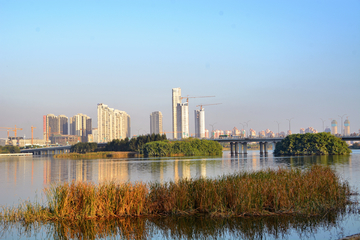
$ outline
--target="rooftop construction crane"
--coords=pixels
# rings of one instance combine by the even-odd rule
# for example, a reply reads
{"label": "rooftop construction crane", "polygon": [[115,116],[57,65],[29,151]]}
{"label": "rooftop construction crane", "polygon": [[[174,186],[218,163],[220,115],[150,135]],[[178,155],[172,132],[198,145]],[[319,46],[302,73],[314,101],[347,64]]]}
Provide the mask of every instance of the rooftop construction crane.
{"label": "rooftop construction crane", "polygon": [[8,139],[9,137],[9,131],[14,131],[14,136],[17,137],[17,130],[24,130],[21,128],[16,128],[16,124],[15,127],[15,128],[1,127],[0,128],[4,129],[8,129]]}
{"label": "rooftop construction crane", "polygon": [[186,98],[186,102],[188,102],[189,98],[203,98],[212,97],[216,97],[214,96],[201,96],[193,97],[189,97],[189,95],[185,96],[187,97],[181,97],[181,100]]}
{"label": "rooftop construction crane", "polygon": [[200,109],[201,111],[203,106],[216,105],[223,104],[221,103],[216,103],[212,104],[202,104],[195,106],[198,107],[200,106]]}
{"label": "rooftop construction crane", "polygon": [[35,127],[31,126],[31,145],[33,145],[33,129],[37,127]]}

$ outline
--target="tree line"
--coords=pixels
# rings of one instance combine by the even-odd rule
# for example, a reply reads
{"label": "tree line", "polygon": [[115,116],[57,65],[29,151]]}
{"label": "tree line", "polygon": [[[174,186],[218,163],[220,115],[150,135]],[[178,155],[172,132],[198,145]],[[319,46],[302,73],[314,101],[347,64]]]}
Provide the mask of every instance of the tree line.
{"label": "tree line", "polygon": [[17,146],[0,146],[0,153],[20,153],[20,148]]}
{"label": "tree line", "polygon": [[155,156],[202,156],[217,155],[221,155],[223,148],[219,142],[203,139],[202,140],[193,138],[183,140],[179,141],[158,141],[150,142],[144,145],[143,150],[144,157]]}
{"label": "tree line", "polygon": [[148,134],[146,135],[142,135],[131,139],[127,138],[121,140],[117,139],[115,139],[108,143],[107,144],[104,149],[98,149],[97,143],[92,142],[90,143],[80,142],[74,145],[72,145],[70,150],[71,152],[82,153],[102,151],[135,151],[141,153],[142,153],[143,146],[147,143],[154,141],[160,141],[167,140],[166,135],[164,134]]}

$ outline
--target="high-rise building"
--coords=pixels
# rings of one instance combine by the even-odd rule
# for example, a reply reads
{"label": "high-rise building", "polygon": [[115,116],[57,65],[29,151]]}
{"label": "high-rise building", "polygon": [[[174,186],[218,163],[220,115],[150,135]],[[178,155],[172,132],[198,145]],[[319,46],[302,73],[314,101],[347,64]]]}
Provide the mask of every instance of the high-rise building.
{"label": "high-rise building", "polygon": [[199,109],[201,110],[195,110],[195,137],[198,138],[205,138],[205,112],[203,108]]}
{"label": "high-rise building", "polygon": [[337,134],[337,121],[336,120],[332,120],[331,125],[331,132],[333,135]]}
{"label": "high-rise building", "polygon": [[59,131],[61,135],[68,135],[69,131],[68,133],[68,117],[67,117],[64,115],[60,115],[58,116],[59,126]]}
{"label": "high-rise building", "polygon": [[80,136],[82,142],[88,142],[88,136],[92,134],[92,119],[86,115],[80,113],[70,118],[70,135],[73,135]]}
{"label": "high-rise building", "polygon": [[155,111],[150,114],[150,134],[162,134],[163,132],[162,119],[163,117],[161,112],[159,111]]}
{"label": "high-rise building", "polygon": [[178,104],[181,104],[181,88],[173,88],[172,91],[172,123],[173,137],[174,139],[179,138],[181,138],[181,129],[182,128],[178,129],[178,115],[177,117],[178,112],[177,107],[178,109]]}
{"label": "high-rise building", "polygon": [[62,115],[56,116],[53,114],[43,115],[43,132],[45,141],[49,142],[51,141],[51,137],[55,135],[68,135],[68,119],[66,116]]}
{"label": "high-rise building", "polygon": [[108,142],[114,139],[123,139],[130,136],[130,116],[124,111],[122,111],[111,108],[104,104],[101,103],[97,105],[98,131],[98,143]]}
{"label": "high-rise building", "polygon": [[350,122],[347,118],[344,123],[344,136],[350,136]]}
{"label": "high-rise building", "polygon": [[178,103],[177,108],[177,131],[180,131],[180,137],[178,134],[178,138],[187,138],[190,136],[189,133],[189,115],[188,102],[184,102],[186,103]]}

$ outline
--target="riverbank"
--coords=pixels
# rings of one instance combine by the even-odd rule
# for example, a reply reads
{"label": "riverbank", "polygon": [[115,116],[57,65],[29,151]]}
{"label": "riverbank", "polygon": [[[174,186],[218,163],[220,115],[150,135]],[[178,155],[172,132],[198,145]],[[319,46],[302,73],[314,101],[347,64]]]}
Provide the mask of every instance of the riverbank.
{"label": "riverbank", "polygon": [[99,152],[79,153],[72,153],[58,154],[54,155],[54,158],[77,159],[98,159],[103,158],[101,159],[108,158],[122,158],[137,157],[141,156],[136,152],[124,151],[119,151],[117,152]]}
{"label": "riverbank", "polygon": [[4,153],[0,154],[0,157],[4,157],[15,156],[31,156],[34,154],[30,153],[8,153],[4,154],[6,153],[2,154]]}
{"label": "riverbank", "polygon": [[304,171],[283,169],[273,170],[264,170],[250,173],[245,172],[229,175],[225,175],[215,179],[183,179],[176,182],[156,183],[125,183],[107,182],[99,184],[84,182],[60,183],[44,190],[48,199],[43,204],[27,202],[17,207],[2,207],[0,218],[1,222],[22,222],[29,223],[37,221],[79,221],[91,219],[96,220],[119,218],[129,216],[135,217],[144,216],[191,215],[204,214],[210,216],[228,217],[261,216],[290,214],[299,215],[317,215],[338,209],[344,209],[350,203],[349,198],[351,193],[348,183],[342,180],[328,167],[314,166]]}

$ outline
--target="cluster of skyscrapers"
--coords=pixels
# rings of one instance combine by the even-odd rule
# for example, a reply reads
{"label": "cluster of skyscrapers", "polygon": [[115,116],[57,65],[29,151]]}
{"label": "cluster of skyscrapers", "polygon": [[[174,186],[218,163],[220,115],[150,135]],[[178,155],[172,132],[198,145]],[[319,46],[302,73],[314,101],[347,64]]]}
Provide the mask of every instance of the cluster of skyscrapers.
{"label": "cluster of skyscrapers", "polygon": [[[173,138],[176,139],[186,138],[190,137],[189,126],[189,108],[188,97],[186,102],[182,103],[182,99],[185,97],[181,97],[181,88],[172,88],[172,122]],[[205,112],[202,106],[200,110],[195,110],[195,137],[200,138],[205,138]]]}
{"label": "cluster of skyscrapers", "polygon": [[[43,115],[43,125],[44,139],[47,144],[73,144],[77,142],[93,142],[104,143],[109,142],[115,139],[123,139],[131,136],[130,133],[131,126],[130,121],[130,116],[125,111],[121,111],[110,107],[101,103],[97,105],[97,128],[92,128],[92,119],[86,115],[80,113],[70,118],[70,119],[64,115],[55,116],[54,114]],[[181,88],[172,88],[172,135],[174,139],[190,138],[189,121],[189,97],[181,97]],[[256,131],[250,128],[248,133],[243,129],[240,130],[235,127],[232,131],[212,130],[210,137],[209,132],[205,127],[205,112],[201,104],[200,109],[194,111],[195,119],[195,138],[216,138],[222,135],[243,136],[257,137]],[[163,130],[163,114],[159,111],[155,111],[150,114],[150,134],[167,134]],[[335,135],[340,134],[346,136],[350,135],[350,122],[347,118],[341,128],[341,133],[338,132],[336,119],[331,122],[331,129],[326,127],[325,132],[330,132]],[[259,137],[266,137],[285,136],[284,132],[276,134],[268,129],[258,132]],[[317,130],[310,127],[306,129],[300,129],[300,133],[317,133]],[[186,99],[186,102],[182,102],[182,99]],[[289,129],[288,134],[292,134]]]}
{"label": "cluster of skyscrapers", "polygon": [[85,142],[93,140],[92,133],[92,119],[85,115],[80,113],[70,118],[70,129],[69,126],[69,118],[64,115],[55,116],[54,114],[43,115],[43,137],[46,144],[62,144],[60,145],[72,144],[78,142]]}

